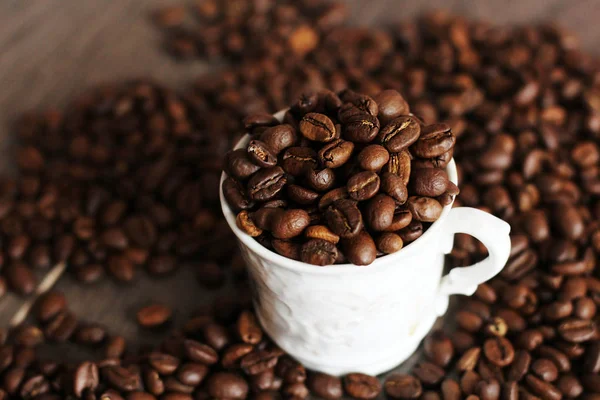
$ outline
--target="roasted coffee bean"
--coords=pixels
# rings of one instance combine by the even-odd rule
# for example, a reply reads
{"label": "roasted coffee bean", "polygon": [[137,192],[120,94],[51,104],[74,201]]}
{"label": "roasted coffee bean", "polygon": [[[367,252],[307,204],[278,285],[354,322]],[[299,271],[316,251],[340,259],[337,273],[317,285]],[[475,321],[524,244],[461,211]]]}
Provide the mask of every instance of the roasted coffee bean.
{"label": "roasted coffee bean", "polygon": [[317,153],[309,147],[290,147],[283,153],[281,166],[285,172],[293,176],[300,176],[305,173],[316,168],[318,164],[317,159]]}
{"label": "roasted coffee bean", "polygon": [[563,338],[569,342],[577,343],[584,342],[594,337],[596,333],[596,329],[595,325],[592,321],[584,320],[573,319],[561,323],[558,327],[558,332],[561,336]]}
{"label": "roasted coffee bean", "polygon": [[510,364],[514,358],[514,349],[511,343],[506,338],[500,337],[495,337],[485,341],[483,348],[484,353],[486,357],[491,363],[500,367],[503,367]]}
{"label": "roasted coffee bean", "polygon": [[385,393],[390,397],[396,399],[418,399],[422,392],[422,386],[420,381],[412,375],[400,374],[394,373],[385,378],[384,387]]}
{"label": "roasted coffee bean", "polygon": [[276,239],[271,239],[271,245],[276,252],[281,255],[288,258],[295,260],[300,260],[300,254],[301,248],[300,244],[292,241]]}
{"label": "roasted coffee bean", "polygon": [[544,399],[557,400],[562,398],[562,394],[556,387],[551,384],[540,379],[529,373],[525,378],[528,388],[534,393],[544,398]]}
{"label": "roasted coffee bean", "polygon": [[349,238],[357,235],[363,227],[362,215],[357,206],[355,201],[347,199],[342,199],[336,200],[327,209],[325,213],[327,224],[333,232],[342,238]]}
{"label": "roasted coffee bean", "polygon": [[106,337],[106,330],[101,326],[97,324],[89,324],[87,325],[79,326],[74,336],[74,340],[78,343],[91,346],[98,345],[102,343]]}
{"label": "roasted coffee bean", "polygon": [[331,189],[335,181],[335,176],[334,171],[328,168],[319,170],[313,169],[308,169],[306,173],[306,181],[311,188],[319,192],[323,192]]}
{"label": "roasted coffee bean", "polygon": [[248,178],[259,170],[261,167],[253,163],[250,159],[246,150],[244,149],[239,149],[231,151],[227,154],[225,163],[227,167],[227,172],[235,178],[243,180]]}
{"label": "roasted coffee bean", "polygon": [[253,351],[253,346],[249,344],[234,344],[224,350],[221,357],[221,364],[224,368],[229,369],[233,369],[239,367],[239,363],[242,358],[246,355]]}
{"label": "roasted coffee bean", "polygon": [[[183,342],[184,353],[190,360],[202,363],[203,364],[210,365],[214,364],[218,362],[218,354],[211,346],[201,343],[197,341],[188,339]],[[205,327],[205,336],[207,335],[206,330],[209,326]]]}
{"label": "roasted coffee bean", "polygon": [[426,126],[421,129],[419,138],[411,147],[411,151],[418,157],[429,159],[436,157],[438,157],[452,149],[456,140],[448,125],[441,123]]}
{"label": "roasted coffee bean", "polygon": [[348,180],[347,189],[349,197],[357,201],[362,201],[370,199],[378,192],[380,185],[380,178],[376,173],[368,171],[364,171],[353,176]]}
{"label": "roasted coffee bean", "polygon": [[400,236],[395,233],[391,232],[383,232],[376,240],[376,246],[379,251],[385,254],[391,254],[401,250],[403,246],[403,242]]}
{"label": "roasted coffee bean", "polygon": [[237,321],[237,331],[239,335],[243,342],[251,344],[258,344],[262,339],[263,333],[261,328],[256,317],[253,312],[247,311],[243,311],[240,315]]}
{"label": "roasted coffee bean", "polygon": [[430,197],[410,196],[407,201],[407,207],[410,211],[413,216],[414,220],[425,222],[433,222],[437,220],[440,216],[442,212],[443,208],[440,203],[436,200]]}
{"label": "roasted coffee bean", "polygon": [[338,257],[338,252],[335,244],[330,241],[322,239],[311,239],[302,245],[300,252],[300,260],[310,264],[322,266],[330,265],[334,264]]}
{"label": "roasted coffee bean", "polygon": [[447,173],[444,170],[435,168],[419,168],[413,170],[410,180],[410,188],[415,195],[430,197],[434,197],[442,195],[448,188],[449,181]]}
{"label": "roasted coffee bean", "polygon": [[347,394],[353,398],[361,400],[370,400],[376,398],[382,390],[382,387],[379,381],[376,377],[360,373],[349,373],[343,379],[343,385]]}
{"label": "roasted coffee bean", "polygon": [[260,140],[265,143],[275,156],[276,155],[295,144],[297,140],[297,135],[295,129],[291,125],[283,124],[271,127],[262,132],[260,136]]}
{"label": "roasted coffee bean", "polygon": [[390,153],[390,159],[386,167],[384,172],[387,172],[399,176],[401,180],[402,184],[407,185],[409,181],[410,177],[411,169],[411,155],[406,150],[396,153]]}
{"label": "roasted coffee bean", "polygon": [[378,116],[384,126],[392,120],[400,116],[410,114],[409,106],[400,93],[395,90],[383,90],[373,97],[378,106]]}
{"label": "roasted coffee bean", "polygon": [[338,243],[340,238],[327,227],[323,225],[313,225],[306,228],[304,233],[307,238],[312,239],[320,239],[328,241],[334,244]]}
{"label": "roasted coffee bean", "polygon": [[378,119],[370,114],[362,113],[357,113],[344,119],[344,126],[343,135],[344,139],[357,143],[368,143],[374,140],[378,135],[380,127],[380,123]]}
{"label": "roasted coffee bean", "polygon": [[368,146],[361,150],[357,157],[357,160],[361,168],[368,171],[374,171],[376,172],[380,170],[388,163],[390,156],[389,152],[381,145],[374,144]]}
{"label": "roasted coffee bean", "polygon": [[311,392],[324,399],[332,400],[342,398],[343,392],[342,383],[340,379],[334,376],[322,373],[316,372],[310,374],[307,380],[307,386]]}
{"label": "roasted coffee bean", "polygon": [[376,231],[384,231],[391,226],[394,218],[394,213],[396,205],[392,197],[382,194],[378,194],[369,201],[365,209],[365,214],[366,221],[369,227]]}
{"label": "roasted coffee bean", "polygon": [[318,153],[319,162],[323,168],[338,168],[348,161],[354,149],[354,143],[340,139],[336,139],[322,147]]}
{"label": "roasted coffee bean", "polygon": [[572,375],[562,375],[558,380],[556,386],[564,396],[571,398],[575,398],[579,396],[583,392],[583,388],[580,382],[577,378]]}
{"label": "roasted coffee bean", "polygon": [[73,313],[66,311],[62,311],[49,321],[44,329],[44,334],[47,339],[58,342],[64,342],[72,336],[76,329],[77,325],[77,321]]}
{"label": "roasted coffee bean", "polygon": [[480,358],[481,348],[477,347],[472,347],[464,352],[460,359],[457,362],[456,368],[460,371],[470,371],[475,369]]}
{"label": "roasted coffee bean", "polygon": [[421,362],[414,368],[413,372],[420,381],[424,384],[429,386],[432,385],[437,385],[443,378],[445,373],[443,369],[432,363],[428,362]]}
{"label": "roasted coffee bean", "polygon": [[292,184],[287,184],[287,194],[292,201],[301,205],[309,205],[315,203],[319,197],[318,193],[314,191],[298,185]]}
{"label": "roasted coffee bean", "polygon": [[548,382],[554,382],[558,377],[558,370],[554,363],[547,359],[542,358],[532,362],[531,369],[534,374],[541,379]]}
{"label": "roasted coffee bean", "polygon": [[133,371],[127,368],[120,366],[110,366],[104,369],[103,369],[102,373],[110,385],[120,390],[127,392],[133,391],[141,389],[141,379],[139,375]]}
{"label": "roasted coffee bean", "polygon": [[241,360],[240,365],[246,374],[250,375],[254,375],[259,374],[269,369],[274,367],[278,360],[278,356],[275,352],[266,350],[256,350],[244,356]]}
{"label": "roasted coffee bean", "polygon": [[348,193],[345,187],[339,187],[341,188],[334,189],[330,191],[323,195],[319,201],[318,206],[319,210],[324,210],[331,206],[335,201],[343,199],[348,199]]}
{"label": "roasted coffee bean", "polygon": [[271,225],[271,229],[273,236],[279,239],[290,239],[300,235],[309,224],[310,222],[310,217],[306,211],[302,209],[290,209],[274,215]]}
{"label": "roasted coffee bean", "polygon": [[268,145],[260,140],[251,140],[248,145],[247,150],[249,158],[253,163],[263,168],[274,167],[277,163],[277,159],[276,155],[272,153]]}
{"label": "roasted coffee bean", "polygon": [[410,116],[404,115],[394,119],[381,129],[379,136],[379,140],[390,152],[395,153],[399,152],[407,148],[417,141],[421,133],[421,128],[418,122]]}
{"label": "roasted coffee bean", "polygon": [[426,357],[435,364],[441,367],[447,366],[454,354],[454,349],[451,341],[442,331],[436,331],[425,339],[424,344],[424,349]]}
{"label": "roasted coffee bean", "polygon": [[375,259],[377,255],[377,251],[375,243],[370,235],[366,231],[362,230],[357,235],[347,238],[343,238],[341,242],[345,257],[352,263],[356,265],[367,265],[372,263]]}
{"label": "roasted coffee bean", "polygon": [[[419,238],[423,233],[423,224],[419,221],[407,219],[412,222],[410,222],[406,227],[402,228],[397,232],[405,244],[412,242]],[[406,219],[403,214],[401,216],[403,224]],[[412,215],[412,213],[408,212],[409,215]],[[393,222],[392,226],[396,225]]]}
{"label": "roasted coffee bean", "polygon": [[4,267],[4,274],[10,288],[21,295],[27,295],[33,292],[37,281],[31,269],[25,264],[19,261],[15,261]]}
{"label": "roasted coffee bean", "polygon": [[35,306],[36,316],[37,319],[43,322],[48,321],[61,312],[66,308],[67,304],[65,296],[62,293],[54,291],[50,291],[39,298]]}
{"label": "roasted coffee bean", "polygon": [[315,113],[307,113],[302,119],[299,124],[299,128],[302,135],[309,140],[321,142],[328,142],[336,138],[336,130],[334,124],[329,117],[323,114]]}
{"label": "roasted coffee bean", "polygon": [[186,363],[179,368],[177,372],[177,379],[185,385],[190,386],[197,386],[202,382],[209,372],[209,368],[205,365],[197,363]]}
{"label": "roasted coffee bean", "polygon": [[270,200],[278,194],[288,181],[282,168],[277,166],[277,167],[262,169],[253,175],[248,182],[248,197],[253,200],[258,201],[265,201]]}
{"label": "roasted coffee bean", "polygon": [[358,93],[352,90],[348,89],[343,89],[339,94],[339,98],[345,103],[350,103],[359,109],[361,112],[376,116],[378,115],[378,106],[374,99],[367,95]]}
{"label": "roasted coffee bean", "polygon": [[177,369],[180,364],[180,360],[176,357],[169,354],[161,353],[157,352],[153,352],[148,355],[148,361],[152,368],[162,375],[170,375],[174,373]]}
{"label": "roasted coffee bean", "polygon": [[247,210],[243,210],[237,214],[236,219],[236,226],[242,231],[250,236],[255,237],[260,236],[264,231],[258,227]]}
{"label": "roasted coffee bean", "polygon": [[139,309],[136,315],[136,318],[139,325],[145,328],[152,328],[163,325],[170,319],[172,314],[172,310],[168,307],[164,305],[160,304],[152,304]]}
{"label": "roasted coffee bean", "polygon": [[83,362],[76,368],[73,380],[73,393],[78,397],[82,397],[84,391],[89,390],[93,392],[97,387],[99,383],[99,373],[98,368],[95,363],[87,362]]}

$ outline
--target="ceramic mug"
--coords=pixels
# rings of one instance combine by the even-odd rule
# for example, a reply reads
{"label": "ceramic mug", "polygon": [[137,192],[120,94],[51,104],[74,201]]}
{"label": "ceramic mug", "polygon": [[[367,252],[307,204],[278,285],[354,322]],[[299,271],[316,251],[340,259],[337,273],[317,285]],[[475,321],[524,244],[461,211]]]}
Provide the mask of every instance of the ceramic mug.
{"label": "ceramic mug", "polygon": [[[235,214],[228,205],[221,190],[220,197],[223,213],[238,242],[249,271],[255,312],[265,331],[275,343],[309,369],[336,375],[358,372],[374,375],[387,371],[398,365],[412,354],[438,317],[446,312],[450,294],[472,295],[479,284],[488,280],[501,271],[509,256],[510,250],[509,225],[500,219],[475,208],[445,206],[439,219],[419,238],[396,253],[378,258],[368,266],[345,264],[321,267],[286,258],[264,247],[237,227]],[[444,256],[452,250],[454,233],[466,233],[480,240],[487,247],[489,255],[486,259],[471,266],[453,269],[443,278]],[[457,184],[456,164],[451,160],[446,169],[450,180]],[[237,144],[236,149],[248,144],[248,135]],[[275,115],[281,120],[282,112]]]}

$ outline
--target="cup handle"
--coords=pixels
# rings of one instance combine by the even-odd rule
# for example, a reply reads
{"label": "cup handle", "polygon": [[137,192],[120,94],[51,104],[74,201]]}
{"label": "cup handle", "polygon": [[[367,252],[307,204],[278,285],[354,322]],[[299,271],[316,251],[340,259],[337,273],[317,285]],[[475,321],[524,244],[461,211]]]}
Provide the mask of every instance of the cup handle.
{"label": "cup handle", "polygon": [[449,296],[455,294],[472,295],[476,290],[478,285],[492,278],[502,270],[510,256],[511,243],[509,234],[510,230],[510,225],[504,221],[490,214],[475,208],[465,207],[452,208],[444,222],[445,235],[452,237],[455,233],[463,233],[471,235],[482,242],[486,247],[489,254],[487,258],[482,261],[467,267],[454,268],[442,278],[438,291],[438,300],[436,306],[436,311],[439,317],[444,314],[448,306]]}

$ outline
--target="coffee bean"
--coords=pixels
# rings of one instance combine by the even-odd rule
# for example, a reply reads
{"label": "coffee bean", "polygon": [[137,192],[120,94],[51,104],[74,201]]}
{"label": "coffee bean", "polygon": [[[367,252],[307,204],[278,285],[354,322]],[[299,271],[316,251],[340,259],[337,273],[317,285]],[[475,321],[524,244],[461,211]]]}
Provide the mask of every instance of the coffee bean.
{"label": "coffee bean", "polygon": [[359,233],[363,226],[362,216],[355,202],[351,200],[343,199],[335,200],[332,205],[328,207],[325,213],[327,224],[333,232],[342,238],[349,238],[355,236]]}
{"label": "coffee bean", "polygon": [[500,337],[494,337],[496,338],[489,339],[485,341],[483,348],[484,353],[487,359],[493,364],[502,367],[509,365],[513,361],[514,357],[514,349],[511,343],[506,338]]}
{"label": "coffee bean", "polygon": [[311,239],[302,245],[300,252],[300,260],[307,263],[315,265],[324,266],[334,264],[338,256],[338,252],[334,243],[323,239]]}
{"label": "coffee bean", "polygon": [[555,381],[558,377],[558,370],[554,363],[550,360],[541,358],[533,362],[531,369],[534,374],[541,379],[547,382],[551,382]]}
{"label": "coffee bean", "polygon": [[443,369],[432,363],[428,362],[421,362],[414,368],[413,372],[416,376],[423,384],[428,385],[437,385],[443,378],[445,373]]}
{"label": "coffee bean", "polygon": [[263,168],[273,167],[277,164],[277,160],[276,155],[273,154],[267,144],[259,140],[251,140],[248,145],[247,150],[249,159],[255,164]]}
{"label": "coffee bean", "polygon": [[322,147],[318,153],[319,162],[323,168],[337,168],[346,163],[349,159],[354,149],[354,143],[340,139],[336,139]]}
{"label": "coffee bean", "polygon": [[155,243],[157,236],[156,228],[152,221],[146,216],[138,215],[140,216],[133,216],[127,219],[124,226],[125,232],[133,243],[143,248],[149,247]]}
{"label": "coffee bean", "polygon": [[586,341],[593,337],[596,333],[596,329],[595,325],[592,321],[573,319],[561,323],[558,327],[558,331],[561,336],[566,340],[570,342],[578,343]]}
{"label": "coffee bean", "polygon": [[410,181],[411,189],[416,194],[420,196],[433,197],[440,196],[447,190],[449,182],[447,174],[444,170],[435,168],[419,168],[412,171],[412,173]]}
{"label": "coffee bean", "polygon": [[306,173],[306,180],[309,186],[313,189],[320,192],[326,191],[332,188],[335,181],[335,176],[334,171],[328,168],[319,170],[313,169],[308,169]]}
{"label": "coffee bean", "polygon": [[421,133],[418,140],[411,147],[412,152],[418,157],[425,158],[430,158],[437,157],[451,150],[455,144],[456,138],[452,133],[448,125],[441,123],[429,125],[421,129]]}
{"label": "coffee bean", "polygon": [[236,226],[245,233],[250,236],[255,237],[260,236],[264,231],[258,227],[255,223],[250,215],[246,209],[237,214],[236,219]]}
{"label": "coffee bean", "polygon": [[77,321],[73,313],[66,311],[62,311],[49,321],[44,329],[44,334],[47,339],[58,342],[64,342],[72,336],[76,329],[77,325]]}
{"label": "coffee bean", "polygon": [[347,189],[349,197],[357,201],[362,201],[370,199],[378,192],[380,185],[380,178],[376,173],[368,171],[364,171],[353,176],[348,180]]}
{"label": "coffee bean", "polygon": [[342,383],[339,378],[327,374],[315,372],[309,375],[307,382],[307,386],[313,393],[322,398],[332,400],[341,398],[343,394]]}
{"label": "coffee bean", "polygon": [[239,363],[242,358],[253,350],[253,346],[248,344],[233,344],[224,351],[221,357],[221,364],[224,368],[229,369],[233,369],[239,367]]}
{"label": "coffee bean", "polygon": [[289,184],[287,187],[287,195],[292,201],[301,205],[309,205],[314,203],[319,199],[319,194],[316,192],[298,185],[293,184]]}
{"label": "coffee bean", "polygon": [[[202,363],[203,364],[210,365],[214,364],[218,362],[218,354],[212,347],[194,340],[185,340],[183,344],[184,346],[184,351],[186,355],[190,360]],[[205,329],[209,327],[207,326]],[[206,330],[205,333],[206,336]]]}
{"label": "coffee bean", "polygon": [[246,210],[252,208],[254,204],[248,199],[241,183],[230,177],[227,177],[223,183],[223,193],[228,203],[235,211]]}
{"label": "coffee bean", "polygon": [[92,346],[100,344],[103,342],[106,336],[106,332],[104,328],[97,324],[89,324],[87,325],[79,326],[75,333],[74,338],[75,342],[85,345],[88,345]]}
{"label": "coffee bean", "polygon": [[286,173],[295,176],[299,176],[312,170],[317,168],[317,153],[309,147],[290,147],[283,154],[281,166]]}
{"label": "coffee bean", "polygon": [[362,113],[354,114],[344,119],[344,126],[343,137],[347,140],[357,143],[368,143],[374,140],[378,135],[380,127],[380,123],[378,119],[372,115],[360,112]]}
{"label": "coffee bean", "polygon": [[[220,350],[229,344],[229,340],[230,342],[228,331],[222,326],[218,324],[214,323],[210,323],[203,327],[203,334],[207,344],[214,349]],[[206,364],[211,362],[205,361]]]}
{"label": "coffee bean", "polygon": [[385,254],[391,254],[401,250],[403,246],[403,242],[400,236],[394,233],[390,232],[385,232],[380,235],[376,240],[376,246],[379,251]]}
{"label": "coffee bean", "polygon": [[[397,232],[405,244],[412,242],[419,238],[423,233],[423,226],[421,222],[415,220],[411,220],[405,216],[406,211],[409,215],[413,214],[407,210],[405,211],[403,210],[399,217],[400,224],[399,222],[398,226],[402,225],[406,222],[407,218],[410,223],[406,227],[402,228]],[[394,221],[391,226],[396,226]]]}
{"label": "coffee bean", "polygon": [[351,373],[346,375],[343,380],[344,389],[348,395],[355,399],[364,400],[370,400],[376,398],[382,390],[382,387],[379,381],[376,377],[360,373]]}
{"label": "coffee bean", "polygon": [[255,315],[250,312],[246,311],[241,313],[238,319],[237,324],[237,329],[239,336],[243,342],[251,344],[258,344],[262,339],[263,333],[261,328],[257,320]]}
{"label": "coffee bean", "polygon": [[250,375],[254,375],[259,374],[269,369],[274,367],[277,362],[278,355],[272,351],[264,350],[256,350],[244,356],[241,360],[240,365],[246,374]]}
{"label": "coffee bean", "polygon": [[136,318],[139,325],[145,328],[152,328],[160,326],[166,323],[170,319],[172,314],[172,310],[168,307],[164,305],[160,304],[152,304],[139,309],[136,315]]}
{"label": "coffee bean", "polygon": [[74,375],[73,382],[73,393],[78,397],[82,397],[85,390],[94,391],[97,387],[99,383],[99,373],[98,368],[95,363],[87,362],[82,362],[77,368]]}
{"label": "coffee bean", "polygon": [[273,167],[260,170],[252,176],[248,182],[248,197],[253,200],[258,201],[266,201],[272,199],[284,187],[287,182],[283,169],[280,167]]}
{"label": "coffee bean", "polygon": [[390,159],[386,167],[387,171],[386,172],[396,175],[400,178],[401,182],[405,187],[408,183],[410,178],[411,168],[411,157],[406,150],[396,153],[390,153]]}
{"label": "coffee bean", "polygon": [[391,90],[383,90],[373,97],[378,106],[379,111],[378,116],[382,123],[385,125],[394,119],[402,115],[407,115],[410,111],[407,103],[398,91],[389,89]]}
{"label": "coffee bean", "polygon": [[192,386],[198,386],[204,379],[207,375],[209,371],[208,367],[202,364],[196,363],[186,363],[181,366],[178,370],[177,375],[178,380],[185,385]]}
{"label": "coffee bean", "polygon": [[424,342],[424,349],[426,357],[432,362],[441,367],[446,367],[452,358],[454,353],[454,349],[452,343],[448,337],[446,337],[444,333],[440,331],[436,331],[427,337]]}
{"label": "coffee bean", "polygon": [[467,370],[463,375],[460,381],[460,385],[461,389],[464,393],[468,395],[472,395],[475,391],[476,385],[482,379],[475,371]]}
{"label": "coffee bean", "polygon": [[294,145],[297,140],[296,130],[289,124],[283,124],[271,127],[262,132],[260,136],[260,140],[265,143],[270,150],[276,155],[282,151]]}
{"label": "coffee bean", "polygon": [[357,235],[347,238],[343,238],[341,244],[342,242],[343,251],[346,258],[352,263],[356,265],[367,265],[372,263],[375,259],[377,255],[375,243],[370,235],[366,231],[362,230]]}
{"label": "coffee bean", "polygon": [[36,318],[41,321],[44,322],[49,320],[65,309],[67,304],[65,296],[62,293],[54,291],[50,291],[39,298],[36,304]]}
{"label": "coffee bean", "polygon": [[374,231],[383,231],[390,227],[394,219],[394,214],[396,205],[392,197],[382,194],[378,194],[369,201],[365,209],[365,215],[367,223]]}
{"label": "coffee bean", "polygon": [[525,378],[527,385],[531,390],[534,393],[546,399],[554,400],[563,398],[561,392],[555,387],[549,383],[537,378],[533,374],[528,374]]}
{"label": "coffee bean", "polygon": [[396,399],[418,399],[422,392],[421,382],[413,376],[404,374],[395,373],[388,376],[384,383],[384,389],[386,394],[390,397]]}
{"label": "coffee bean", "polygon": [[421,128],[417,121],[410,116],[405,115],[396,118],[391,121],[380,131],[379,140],[390,152],[395,153],[399,152],[407,148],[417,141],[421,133]]}
{"label": "coffee bean", "polygon": [[368,171],[378,171],[382,169],[388,162],[390,157],[389,152],[381,145],[374,144],[368,146],[361,150],[357,157],[357,160],[361,168]]}
{"label": "coffee bean", "polygon": [[571,368],[571,364],[568,358],[565,354],[558,350],[554,348],[547,346],[540,346],[538,350],[539,356],[550,359],[558,368],[562,372],[568,372]]}
{"label": "coffee bean", "polygon": [[272,232],[273,236],[279,239],[290,239],[300,235],[309,224],[310,222],[310,217],[306,211],[302,209],[290,209],[277,214],[273,217],[272,226]]}
{"label": "coffee bean", "polygon": [[557,382],[557,387],[564,396],[571,398],[575,398],[583,393],[583,388],[579,380],[572,375],[562,375]]}
{"label": "coffee bean", "polygon": [[330,118],[323,114],[315,113],[307,113],[302,119],[299,124],[300,131],[305,138],[313,141],[324,142],[328,142],[335,139],[336,131],[335,127]]}
{"label": "coffee bean", "polygon": [[141,388],[141,378],[138,374],[131,370],[127,368],[120,366],[110,366],[104,369],[103,369],[102,373],[105,377],[109,384],[119,390],[128,392],[142,389]]}
{"label": "coffee bean", "polygon": [[27,295],[32,293],[36,285],[36,280],[35,276],[29,267],[25,264],[19,261],[15,261],[5,267],[4,274],[10,288],[21,295]]}
{"label": "coffee bean", "polygon": [[407,207],[410,211],[414,218],[412,219],[424,222],[433,222],[437,220],[440,216],[443,209],[440,203],[436,200],[432,198],[428,197],[410,196],[407,201]]}
{"label": "coffee bean", "polygon": [[292,383],[294,384],[289,384],[283,387],[282,393],[285,397],[303,399],[309,396],[309,392],[308,388],[303,383]]}
{"label": "coffee bean", "polygon": [[481,351],[481,347],[472,347],[464,352],[460,359],[457,362],[456,368],[460,371],[470,371],[475,369],[479,360]]}
{"label": "coffee bean", "polygon": [[227,172],[234,177],[241,180],[248,178],[260,169],[261,167],[251,162],[250,158],[246,150],[242,149],[238,149],[232,151],[227,154],[225,162],[227,167]]}

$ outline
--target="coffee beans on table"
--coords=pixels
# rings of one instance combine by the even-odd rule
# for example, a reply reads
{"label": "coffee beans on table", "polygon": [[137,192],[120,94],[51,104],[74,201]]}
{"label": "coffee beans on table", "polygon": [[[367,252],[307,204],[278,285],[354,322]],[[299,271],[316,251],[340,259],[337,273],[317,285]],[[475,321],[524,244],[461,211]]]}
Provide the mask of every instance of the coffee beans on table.
{"label": "coffee beans on table", "polygon": [[394,253],[417,238],[441,215],[443,206],[437,198],[448,195],[443,205],[450,203],[459,190],[448,178],[445,168],[451,157],[456,139],[449,126],[442,124],[428,125],[411,113],[402,95],[394,90],[387,90],[373,97],[347,90],[336,94],[328,90],[306,94],[290,107],[281,123],[261,114],[246,118],[247,133],[251,136],[248,144],[227,154],[225,167],[228,177],[223,184],[223,193],[230,207],[237,212],[236,225],[243,231],[283,256],[322,266],[348,261],[358,265],[369,265],[379,255]]}

